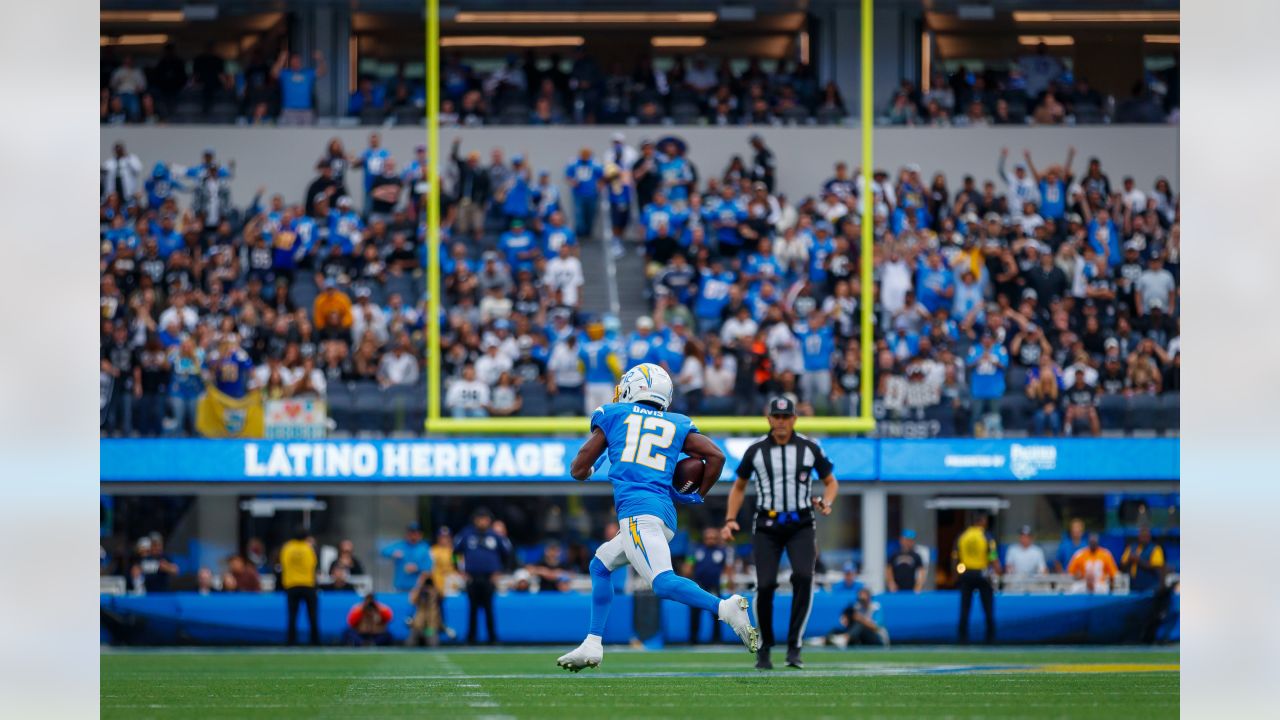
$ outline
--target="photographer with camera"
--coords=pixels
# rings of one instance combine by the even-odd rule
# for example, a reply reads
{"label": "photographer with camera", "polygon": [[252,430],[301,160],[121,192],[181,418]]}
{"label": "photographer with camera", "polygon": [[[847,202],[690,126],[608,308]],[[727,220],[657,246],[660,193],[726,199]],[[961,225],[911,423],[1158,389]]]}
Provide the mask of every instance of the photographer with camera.
{"label": "photographer with camera", "polygon": [[346,643],[353,646],[384,646],[390,644],[391,638],[388,628],[393,616],[392,610],[386,605],[377,601],[376,596],[370,593],[349,610],[347,617],[348,628],[345,634]]}

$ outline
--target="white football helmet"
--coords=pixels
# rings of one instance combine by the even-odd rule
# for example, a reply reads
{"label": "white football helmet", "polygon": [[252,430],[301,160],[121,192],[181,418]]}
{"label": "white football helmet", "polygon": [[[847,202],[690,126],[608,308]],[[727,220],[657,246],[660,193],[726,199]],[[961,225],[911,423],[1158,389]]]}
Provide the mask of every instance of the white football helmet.
{"label": "white football helmet", "polygon": [[616,389],[615,402],[632,402],[647,401],[655,403],[664,411],[669,407],[673,396],[673,383],[667,371],[653,363],[642,363],[628,370],[622,377]]}

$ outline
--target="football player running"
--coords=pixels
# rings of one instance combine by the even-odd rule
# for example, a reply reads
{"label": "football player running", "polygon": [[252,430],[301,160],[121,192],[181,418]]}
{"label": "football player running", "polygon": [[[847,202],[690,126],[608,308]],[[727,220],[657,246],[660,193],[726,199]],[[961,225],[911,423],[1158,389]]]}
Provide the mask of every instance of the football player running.
{"label": "football player running", "polygon": [[[627,370],[616,389],[614,402],[596,408],[590,419],[591,434],[573,460],[570,471],[575,480],[587,481],[602,454],[607,451],[620,530],[616,536],[600,546],[591,562],[592,602],[588,634],[580,646],[557,659],[558,666],[574,672],[600,665],[603,656],[602,637],[613,596],[612,572],[629,563],[652,587],[655,595],[714,613],[721,620],[727,623],[753,654],[759,647],[759,634],[748,614],[749,601],[738,593],[722,601],[672,570],[669,542],[677,525],[674,504],[699,504],[719,478],[726,458],[716,444],[699,432],[687,416],[667,411],[673,397],[673,384],[667,372],[656,364],[644,363]],[[672,485],[674,468],[682,453],[704,461],[701,487],[687,494],[677,494]]]}

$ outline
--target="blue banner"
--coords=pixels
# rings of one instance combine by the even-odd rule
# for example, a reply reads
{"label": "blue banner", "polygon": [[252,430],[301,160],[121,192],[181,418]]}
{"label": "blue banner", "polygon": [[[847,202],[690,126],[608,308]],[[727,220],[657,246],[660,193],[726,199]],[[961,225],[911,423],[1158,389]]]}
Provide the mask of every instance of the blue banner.
{"label": "blue banner", "polygon": [[[543,438],[453,438],[394,441],[266,441],[182,439],[166,440],[101,440],[101,481],[256,482],[572,482],[567,467],[580,446],[580,440]],[[1177,480],[1179,476],[1179,441],[1175,439],[1041,439],[995,440],[951,439],[923,440],[828,438],[819,441],[834,463],[834,475],[841,481],[1054,481]],[[728,457],[722,480],[732,480],[745,448],[756,438],[730,438],[719,442]],[[592,478],[603,480],[608,468],[607,462]]]}
{"label": "blue banner", "polygon": [[1012,440],[947,439],[927,440],[880,440],[878,479],[884,481],[972,481],[1179,480],[1179,440],[1174,438],[1128,439],[1062,439],[1027,438]]}
{"label": "blue banner", "polygon": [[[205,596],[192,592],[130,596],[100,596],[104,642],[155,645],[189,644],[208,645],[280,644],[285,641],[286,600],[283,593],[217,593]],[[1006,643],[1112,643],[1136,640],[1135,634],[1149,613],[1151,598],[1145,595],[1110,596],[996,595],[997,638]],[[581,593],[499,593],[495,598],[496,631],[504,643],[575,643],[580,641],[590,609],[590,595]],[[876,597],[882,608],[884,624],[894,643],[954,643],[960,594],[953,591],[884,594]],[[346,613],[361,600],[352,592],[320,592],[318,605],[321,640],[326,644],[338,644],[346,627]],[[852,592],[818,590],[814,594],[805,637],[820,637],[835,629],[840,612],[855,598]],[[632,595],[616,595],[604,634],[605,643],[625,643],[635,636]],[[674,602],[662,601],[662,622],[656,628],[666,642],[686,642],[689,636],[689,608]],[[389,629],[398,645],[408,634],[403,619],[413,614],[405,593],[379,593],[377,598],[395,613]],[[462,633],[467,626],[467,597],[451,596],[443,600],[445,623]],[[786,637],[791,603],[788,594],[778,595],[774,617],[775,636]],[[1176,641],[1179,628],[1179,595],[1174,595],[1172,611],[1159,636]],[[971,614],[970,636],[981,636],[981,613]],[[702,622],[702,635],[708,639],[711,622]],[[523,621],[536,616],[537,622]]]}
{"label": "blue banner", "polygon": [[[540,438],[517,439],[462,438],[395,441],[327,441],[315,442],[176,439],[172,440],[102,439],[100,469],[101,481],[298,482],[355,481],[390,482],[573,482],[567,470],[582,441]],[[837,468],[837,477],[843,480],[870,480],[875,478],[875,450],[873,441],[842,439],[823,443]],[[728,457],[722,479],[731,480],[744,450],[755,439],[735,438],[719,442]],[[603,481],[608,469],[607,461],[592,477]]]}

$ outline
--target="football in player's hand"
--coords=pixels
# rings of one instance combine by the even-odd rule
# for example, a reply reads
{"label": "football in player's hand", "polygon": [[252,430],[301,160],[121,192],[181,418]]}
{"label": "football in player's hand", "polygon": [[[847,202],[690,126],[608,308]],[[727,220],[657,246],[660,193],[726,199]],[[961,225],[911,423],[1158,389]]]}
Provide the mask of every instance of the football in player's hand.
{"label": "football in player's hand", "polygon": [[704,470],[704,463],[700,458],[687,457],[676,464],[672,483],[676,493],[687,494],[695,491],[700,487]]}

